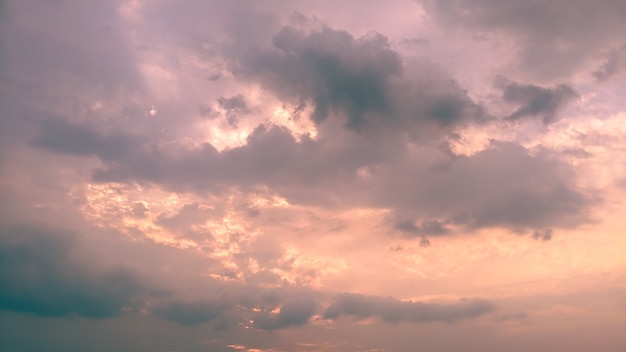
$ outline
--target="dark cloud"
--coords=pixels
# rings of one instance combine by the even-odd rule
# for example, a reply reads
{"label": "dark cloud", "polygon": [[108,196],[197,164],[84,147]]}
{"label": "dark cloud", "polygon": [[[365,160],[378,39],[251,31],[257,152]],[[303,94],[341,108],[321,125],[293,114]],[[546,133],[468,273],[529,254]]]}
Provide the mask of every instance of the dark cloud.
{"label": "dark cloud", "polygon": [[159,300],[154,300],[149,310],[152,315],[186,326],[210,325],[218,330],[231,326],[243,326],[260,330],[275,330],[307,324],[318,308],[321,298],[320,294],[307,288],[294,290],[287,288],[268,288],[256,283],[221,282],[204,278],[202,282],[202,287],[195,287],[202,293],[184,299],[169,296]]}
{"label": "dark cloud", "polygon": [[[220,195],[234,188],[245,192],[267,187],[292,203],[329,207],[371,206],[393,209],[397,219],[409,219],[414,224],[401,230],[416,236],[440,235],[451,231],[452,225],[473,229],[484,227],[501,227],[530,229],[577,225],[588,220],[586,210],[593,201],[575,186],[571,167],[540,152],[535,154],[513,143],[497,143],[470,157],[448,155],[433,147],[444,133],[452,133],[455,128],[487,119],[481,107],[469,98],[467,92],[440,67],[425,59],[405,59],[393,50],[384,36],[377,34],[356,38],[347,32],[320,26],[307,30],[289,26],[281,28],[269,17],[246,11],[242,16],[254,20],[248,28],[229,28],[231,37],[240,42],[218,46],[236,79],[258,83],[286,103],[294,103],[300,111],[307,104],[314,104],[312,119],[319,125],[316,139],[309,136],[294,137],[287,128],[268,124],[258,126],[247,138],[245,145],[220,151],[208,143],[189,148],[168,137],[155,126],[125,130],[122,123],[104,127],[92,121],[80,124],[67,122],[67,118],[48,118],[40,124],[40,132],[32,141],[31,145],[54,152],[79,156],[96,156],[103,164],[91,173],[94,182],[153,183],[171,190]],[[541,118],[546,124],[555,121],[558,111],[577,94],[566,84],[548,88],[501,80],[504,100],[518,106],[508,119]],[[217,99],[222,108],[236,115],[250,108],[242,94]],[[175,217],[160,217],[160,224],[170,228],[196,210],[188,209]]]}
{"label": "dark cloud", "polygon": [[104,318],[118,315],[124,307],[137,308],[143,303],[136,299],[156,291],[148,287],[132,272],[120,267],[103,270],[92,268],[79,261],[72,259],[73,242],[71,236],[33,227],[2,225],[0,240],[0,309],[54,317],[74,314],[91,318]]}
{"label": "dark cloud", "polygon": [[534,230],[531,236],[535,239],[544,241],[548,241],[551,240],[553,234],[553,230],[551,229],[547,229],[543,230]]}
{"label": "dark cloud", "polygon": [[223,108],[230,111],[247,111],[248,107],[245,98],[241,95],[237,95],[232,97],[228,98],[221,97],[217,99],[219,105]]}
{"label": "dark cloud", "polygon": [[146,213],[149,209],[141,202],[135,202],[132,209],[132,214],[137,217],[140,218],[144,218],[146,215]]}
{"label": "dark cloud", "polygon": [[[573,181],[573,171],[569,165],[565,164],[545,150],[539,150],[533,153],[515,143],[493,142],[492,146],[469,157],[447,157],[442,154],[437,159],[432,152],[428,158],[416,155],[412,162],[400,168],[385,170],[379,174],[381,184],[372,187],[382,189],[377,195],[378,206],[394,207],[402,219],[409,218],[418,214],[423,218],[434,218],[468,229],[490,227],[525,228],[537,228],[557,226],[571,227],[590,220],[587,212],[589,205],[596,203],[595,199],[578,190]],[[414,224],[412,231],[416,231],[420,228]],[[391,179],[395,182],[384,182]]]}
{"label": "dark cloud", "polygon": [[345,126],[356,131],[375,127],[379,129],[381,123],[391,126],[432,128],[431,123],[440,126],[449,126],[468,120],[479,120],[484,117],[481,108],[468,98],[466,92],[455,83],[436,65],[426,60],[404,63],[400,55],[391,48],[386,38],[378,33],[355,39],[350,33],[325,27],[307,31],[288,26],[283,28],[274,35],[270,47],[249,50],[243,55],[233,58],[231,69],[237,78],[257,81],[265,88],[273,92],[284,101],[295,103],[311,103],[315,106],[311,118],[319,125],[332,115],[346,115]]}
{"label": "dark cloud", "polygon": [[498,83],[503,92],[502,98],[508,103],[514,104],[519,106],[516,110],[504,118],[514,121],[529,118],[540,118],[545,125],[549,124],[557,120],[557,113],[567,103],[578,97],[577,92],[569,85],[563,83],[551,88],[546,88],[535,85],[525,85],[503,80]]}
{"label": "dark cloud", "polygon": [[312,100],[315,106],[312,118],[317,123],[323,122],[333,110],[344,110],[348,116],[348,125],[358,129],[369,113],[385,113],[390,109],[387,94],[387,87],[392,76],[400,74],[402,68],[400,57],[390,49],[385,38],[379,36],[356,41],[349,33],[325,28],[318,32],[306,33],[291,27],[285,27],[273,37],[273,43],[275,48],[244,57],[234,70],[237,75],[258,80],[266,87],[289,101]]}
{"label": "dark cloud", "polygon": [[334,302],[325,310],[324,319],[336,319],[343,315],[361,319],[376,317],[388,322],[397,323],[402,321],[417,322],[443,322],[450,323],[459,320],[477,318],[496,309],[491,303],[481,300],[462,300],[458,303],[452,304],[442,304],[405,301],[399,301],[392,298],[385,298],[359,295],[355,294],[341,294],[336,297]]}
{"label": "dark cloud", "polygon": [[[184,204],[177,213],[173,215],[165,214],[160,214],[155,223],[166,228],[175,233],[189,236],[188,235],[193,232],[192,227],[195,225],[203,224],[207,221],[212,220],[221,220],[225,214],[225,209],[220,205],[216,205],[212,207],[204,206],[197,203],[191,203],[189,204]],[[203,235],[208,238],[212,238],[208,232],[201,235]]]}
{"label": "dark cloud", "polygon": [[474,33],[490,39],[497,43],[503,38],[514,43],[514,47],[519,50],[520,66],[539,79],[551,79],[568,76],[601,50],[623,44],[623,37],[626,27],[621,14],[626,13],[626,3],[621,0],[603,0],[591,2],[583,0],[550,0],[528,1],[468,0],[445,1],[425,0],[422,2],[429,13],[448,26],[461,26],[469,29]]}
{"label": "dark cloud", "polygon": [[50,118],[42,121],[40,127],[42,130],[40,134],[31,141],[32,145],[52,151],[78,156],[96,156],[104,160],[110,161],[118,159],[122,156],[132,152],[139,147],[139,136],[129,134],[120,130],[111,131],[110,133],[104,133],[93,126],[71,123],[61,118]]}
{"label": "dark cloud", "polygon": [[241,114],[245,114],[250,112],[249,108],[243,95],[238,95],[228,98],[221,97],[217,99],[218,103],[222,109],[226,110],[227,121],[232,128],[237,128],[239,120]]}
{"label": "dark cloud", "polygon": [[603,81],[613,76],[622,70],[626,67],[626,45],[624,45],[619,48],[610,50],[607,55],[606,61],[595,71],[591,74],[599,81]]}
{"label": "dark cloud", "polygon": [[409,236],[426,236],[424,235],[433,236],[448,234],[450,230],[446,228],[444,224],[439,221],[435,220],[424,220],[418,225],[413,221],[400,221],[395,224],[395,228],[403,232]]}
{"label": "dark cloud", "polygon": [[300,300],[292,301],[282,306],[277,314],[260,314],[255,316],[254,321],[254,327],[264,330],[272,330],[285,328],[291,326],[305,325],[314,314],[317,308],[317,303],[311,299],[302,299]]}
{"label": "dark cloud", "polygon": [[[176,146],[142,142],[144,137],[135,137],[124,132],[101,133],[88,127],[66,123],[47,123],[55,128],[44,128],[33,144],[47,149],[75,155],[96,155],[104,164],[93,172],[93,180],[100,182],[152,182],[174,190],[192,190],[205,195],[207,191],[217,194],[233,187],[246,191],[266,186],[286,198],[290,203],[340,207],[363,206],[392,208],[399,219],[411,219],[420,216],[420,223],[398,224],[400,230],[417,235],[439,235],[449,231],[445,224],[453,224],[470,229],[489,227],[525,228],[570,227],[588,221],[587,208],[597,201],[575,187],[573,169],[554,153],[547,150],[530,151],[514,143],[494,142],[486,149],[471,156],[455,156],[440,150],[424,147],[408,152],[401,139],[392,140],[371,138],[346,131],[331,139],[314,140],[304,136],[299,142],[284,127],[260,126],[248,137],[246,145],[219,152],[209,144],[193,149],[183,149]],[[361,178],[358,173],[364,169],[371,170],[366,178]]]}
{"label": "dark cloud", "polygon": [[190,303],[176,302],[170,302],[164,306],[156,308],[152,311],[155,316],[161,316],[170,321],[173,321],[188,326],[193,326],[202,324],[208,321],[213,320],[219,317],[226,307],[222,305],[210,302],[194,302]]}

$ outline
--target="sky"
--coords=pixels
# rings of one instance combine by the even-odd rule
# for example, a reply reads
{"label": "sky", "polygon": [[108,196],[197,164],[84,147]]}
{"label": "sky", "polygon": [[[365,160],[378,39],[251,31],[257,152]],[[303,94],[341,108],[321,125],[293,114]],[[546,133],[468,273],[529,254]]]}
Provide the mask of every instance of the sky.
{"label": "sky", "polygon": [[0,349],[8,351],[225,351],[264,352],[293,351],[512,351],[625,351],[626,345],[626,159],[626,1],[620,0],[281,1],[156,0],[82,1],[0,0]]}

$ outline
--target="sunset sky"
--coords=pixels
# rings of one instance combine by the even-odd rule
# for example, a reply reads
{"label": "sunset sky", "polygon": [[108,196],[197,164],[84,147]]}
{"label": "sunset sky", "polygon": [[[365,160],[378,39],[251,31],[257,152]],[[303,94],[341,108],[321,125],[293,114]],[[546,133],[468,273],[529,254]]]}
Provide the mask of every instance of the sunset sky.
{"label": "sunset sky", "polygon": [[624,352],[626,341],[626,0],[279,1],[155,0],[84,1],[0,0],[0,351],[241,351],[245,352],[330,351]]}

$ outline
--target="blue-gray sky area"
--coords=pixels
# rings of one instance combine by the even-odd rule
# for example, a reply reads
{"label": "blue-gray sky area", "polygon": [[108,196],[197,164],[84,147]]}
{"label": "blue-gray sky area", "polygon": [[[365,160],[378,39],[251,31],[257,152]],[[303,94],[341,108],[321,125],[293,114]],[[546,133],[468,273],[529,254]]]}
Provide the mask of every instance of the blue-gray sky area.
{"label": "blue-gray sky area", "polygon": [[287,1],[174,1],[166,0],[68,1],[0,0],[0,351],[379,351],[595,351],[620,352],[626,349],[626,102],[626,4],[625,0]]}

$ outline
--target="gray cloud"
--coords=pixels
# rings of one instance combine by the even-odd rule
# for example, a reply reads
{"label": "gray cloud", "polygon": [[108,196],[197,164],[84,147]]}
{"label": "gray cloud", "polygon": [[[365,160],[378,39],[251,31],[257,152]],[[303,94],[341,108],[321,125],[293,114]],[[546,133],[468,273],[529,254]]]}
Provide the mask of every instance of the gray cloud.
{"label": "gray cloud", "polygon": [[[345,131],[329,144],[332,139],[316,140],[304,137],[298,142],[285,128],[259,126],[248,138],[246,145],[219,152],[208,143],[197,149],[184,149],[143,142],[146,138],[118,131],[113,134],[100,133],[88,127],[62,122],[52,126],[67,126],[66,130],[59,128],[45,128],[33,143],[46,149],[77,155],[95,155],[105,164],[93,172],[93,180],[100,182],[153,182],[174,190],[192,190],[203,194],[208,191],[217,194],[230,187],[248,190],[266,186],[285,197],[292,203],[341,207],[364,205],[394,209],[399,219],[418,219],[422,223],[399,229],[418,235],[437,235],[446,232],[445,222],[469,228],[497,227],[522,228],[569,227],[588,221],[587,208],[598,201],[575,188],[572,168],[558,159],[559,155],[546,150],[530,151],[514,143],[495,142],[488,148],[470,157],[451,155],[443,151],[425,147],[409,153],[401,140],[374,139]],[[360,178],[358,172],[364,168],[372,170],[367,178]],[[441,219],[442,223],[427,219]]]}
{"label": "gray cloud", "polygon": [[527,85],[520,84],[504,80],[500,80],[499,84],[503,92],[502,97],[505,102],[520,106],[516,110],[504,118],[514,121],[529,118],[541,118],[545,125],[549,124],[557,120],[557,112],[567,103],[578,97],[577,92],[569,85],[563,83],[551,88],[546,88],[531,84]]}
{"label": "gray cloud", "polygon": [[446,228],[444,223],[436,220],[424,220],[418,225],[413,221],[399,221],[395,224],[395,228],[405,233],[410,236],[423,236],[428,235],[433,236],[448,234],[450,230]]}
{"label": "gray cloud", "polygon": [[223,108],[230,111],[246,111],[248,108],[245,98],[241,95],[236,95],[229,98],[221,97],[217,100],[219,105]]}
{"label": "gray cloud", "polygon": [[41,122],[41,128],[44,132],[39,134],[36,138],[31,141],[32,145],[49,150],[62,153],[78,156],[95,156],[108,161],[117,159],[121,156],[131,153],[140,146],[139,136],[126,133],[120,130],[112,131],[109,133],[104,133],[98,130],[93,126],[72,123],[60,118],[49,118]]}
{"label": "gray cloud", "polygon": [[441,304],[405,301],[399,301],[392,298],[386,298],[366,296],[355,294],[342,294],[335,297],[335,302],[328,307],[324,314],[324,319],[336,319],[342,316],[351,316],[357,319],[364,319],[372,317],[376,317],[388,322],[397,323],[403,321],[422,323],[423,322],[443,322],[450,323],[459,320],[476,318],[487,313],[494,311],[495,307],[489,302],[482,300],[462,300],[458,303],[452,304]]}
{"label": "gray cloud", "polygon": [[523,1],[471,0],[444,1],[424,0],[423,3],[430,14],[447,26],[462,26],[493,40],[497,43],[503,35],[507,40],[512,40],[516,47],[520,52],[520,65],[529,73],[540,79],[551,79],[568,76],[601,50],[623,44],[623,37],[626,27],[621,14],[626,13],[626,3],[621,0],[603,0],[591,2],[583,0],[557,0]]}
{"label": "gray cloud", "polygon": [[32,227],[2,225],[0,240],[0,309],[34,314],[42,316],[62,316],[74,314],[91,318],[104,318],[118,315],[124,307],[137,308],[142,302],[135,299],[157,292],[146,286],[138,277],[128,270],[120,267],[103,270],[91,268],[83,263],[72,259],[72,240],[70,236]]}
{"label": "gray cloud", "polygon": [[613,76],[622,70],[626,67],[626,45],[624,45],[619,48],[614,48],[609,51],[607,55],[606,61],[595,71],[591,74],[599,81],[603,81]]}
{"label": "gray cloud", "polygon": [[391,78],[401,72],[402,66],[400,57],[390,49],[385,38],[381,36],[356,40],[347,32],[324,28],[307,34],[292,27],[285,27],[273,36],[274,48],[252,54],[242,58],[233,69],[237,75],[257,79],[266,87],[284,98],[295,101],[311,99],[316,106],[312,118],[317,123],[324,121],[332,110],[344,109],[348,116],[348,125],[354,128],[359,128],[368,113],[386,113],[389,109],[387,87]]}
{"label": "gray cloud", "polygon": [[241,114],[245,114],[250,112],[249,108],[244,97],[241,95],[235,95],[235,96],[228,98],[221,97],[217,99],[218,103],[220,107],[226,110],[227,117],[227,121],[231,127],[236,128],[238,124],[239,120]]}
{"label": "gray cloud", "polygon": [[307,31],[288,26],[278,31],[272,38],[272,46],[258,49],[254,48],[242,55],[233,57],[231,68],[237,78],[258,81],[263,87],[273,92],[284,101],[296,103],[311,103],[315,106],[311,118],[319,125],[333,114],[346,115],[345,126],[356,131],[378,127],[382,124],[424,129],[433,123],[441,128],[470,120],[478,121],[484,118],[482,109],[468,98],[466,92],[433,63],[426,60],[403,61],[400,55],[392,49],[384,36],[375,34],[355,39],[350,33],[325,27]]}
{"label": "gray cloud", "polygon": [[[574,185],[572,167],[541,152],[535,154],[513,143],[496,143],[469,158],[445,154],[433,146],[441,136],[464,124],[480,123],[487,118],[481,107],[469,98],[467,92],[442,69],[427,59],[404,59],[391,48],[386,38],[377,34],[356,38],[349,33],[323,26],[305,30],[289,26],[281,28],[271,17],[243,11],[254,21],[250,28],[230,28],[230,35],[239,42],[212,46],[223,55],[236,79],[258,83],[285,102],[314,105],[313,119],[318,125],[317,139],[304,136],[298,140],[284,127],[260,124],[247,138],[247,144],[218,152],[209,142],[196,147],[185,147],[164,132],[158,122],[134,123],[130,129],[122,121],[103,126],[91,118],[80,124],[67,122],[74,117],[49,118],[40,123],[40,132],[31,142],[32,146],[58,153],[98,158],[103,164],[91,173],[94,182],[141,182],[158,184],[170,190],[219,195],[234,188],[245,192],[266,187],[288,199],[290,203],[329,207],[370,206],[392,208],[397,218],[412,222],[414,227],[403,231],[419,236],[444,234],[455,224],[469,230],[483,227],[538,228],[573,226],[589,220],[586,210],[594,201]],[[548,88],[505,81],[503,85],[503,99],[519,106],[509,119],[541,118],[547,123],[554,121],[558,110],[576,93],[567,85]],[[250,108],[242,95],[217,98],[223,109],[238,113]],[[183,215],[178,218],[160,218],[162,226],[169,226]]]}
{"label": "gray cloud", "polygon": [[161,316],[170,321],[173,321],[188,326],[193,326],[202,324],[208,321],[213,320],[219,317],[226,307],[222,305],[210,302],[194,302],[190,303],[186,302],[170,302],[163,306],[155,308],[152,313],[156,316]]}
{"label": "gray cloud", "polygon": [[[306,290],[299,292],[278,289],[268,290],[252,284],[225,283],[203,278],[199,296],[186,297],[175,297],[170,292],[155,288],[132,271],[123,267],[106,265],[99,267],[85,260],[76,243],[75,235],[30,226],[2,224],[0,235],[0,310],[34,314],[38,316],[55,317],[74,315],[98,319],[118,316],[124,310],[130,313],[146,311],[152,315],[187,326],[194,326],[213,321],[216,328],[235,323],[254,319],[256,328],[263,330],[273,330],[306,323],[314,313],[317,306],[316,295]],[[270,312],[280,306],[278,314]],[[263,308],[258,312],[251,310],[258,307]]]}
{"label": "gray cloud", "polygon": [[534,230],[531,236],[535,239],[539,240],[548,241],[552,238],[553,233],[553,229],[548,229],[544,230]]}
{"label": "gray cloud", "polygon": [[317,304],[314,300],[308,299],[300,299],[288,303],[282,306],[277,314],[259,314],[254,317],[254,326],[260,329],[267,330],[272,330],[285,328],[291,326],[305,325],[314,314],[317,308]]}
{"label": "gray cloud", "polygon": [[[530,151],[514,143],[494,142],[490,147],[470,157],[449,157],[442,155],[438,158],[433,158],[433,152],[428,159],[416,156],[413,163],[381,172],[374,188],[380,187],[381,192],[377,194],[378,205],[395,207],[401,219],[439,219],[468,229],[490,227],[527,228],[538,228],[556,226],[572,227],[589,220],[588,207],[598,201],[578,190],[573,183],[573,170],[549,152],[540,150],[531,155]],[[391,184],[384,180],[393,179]]]}

